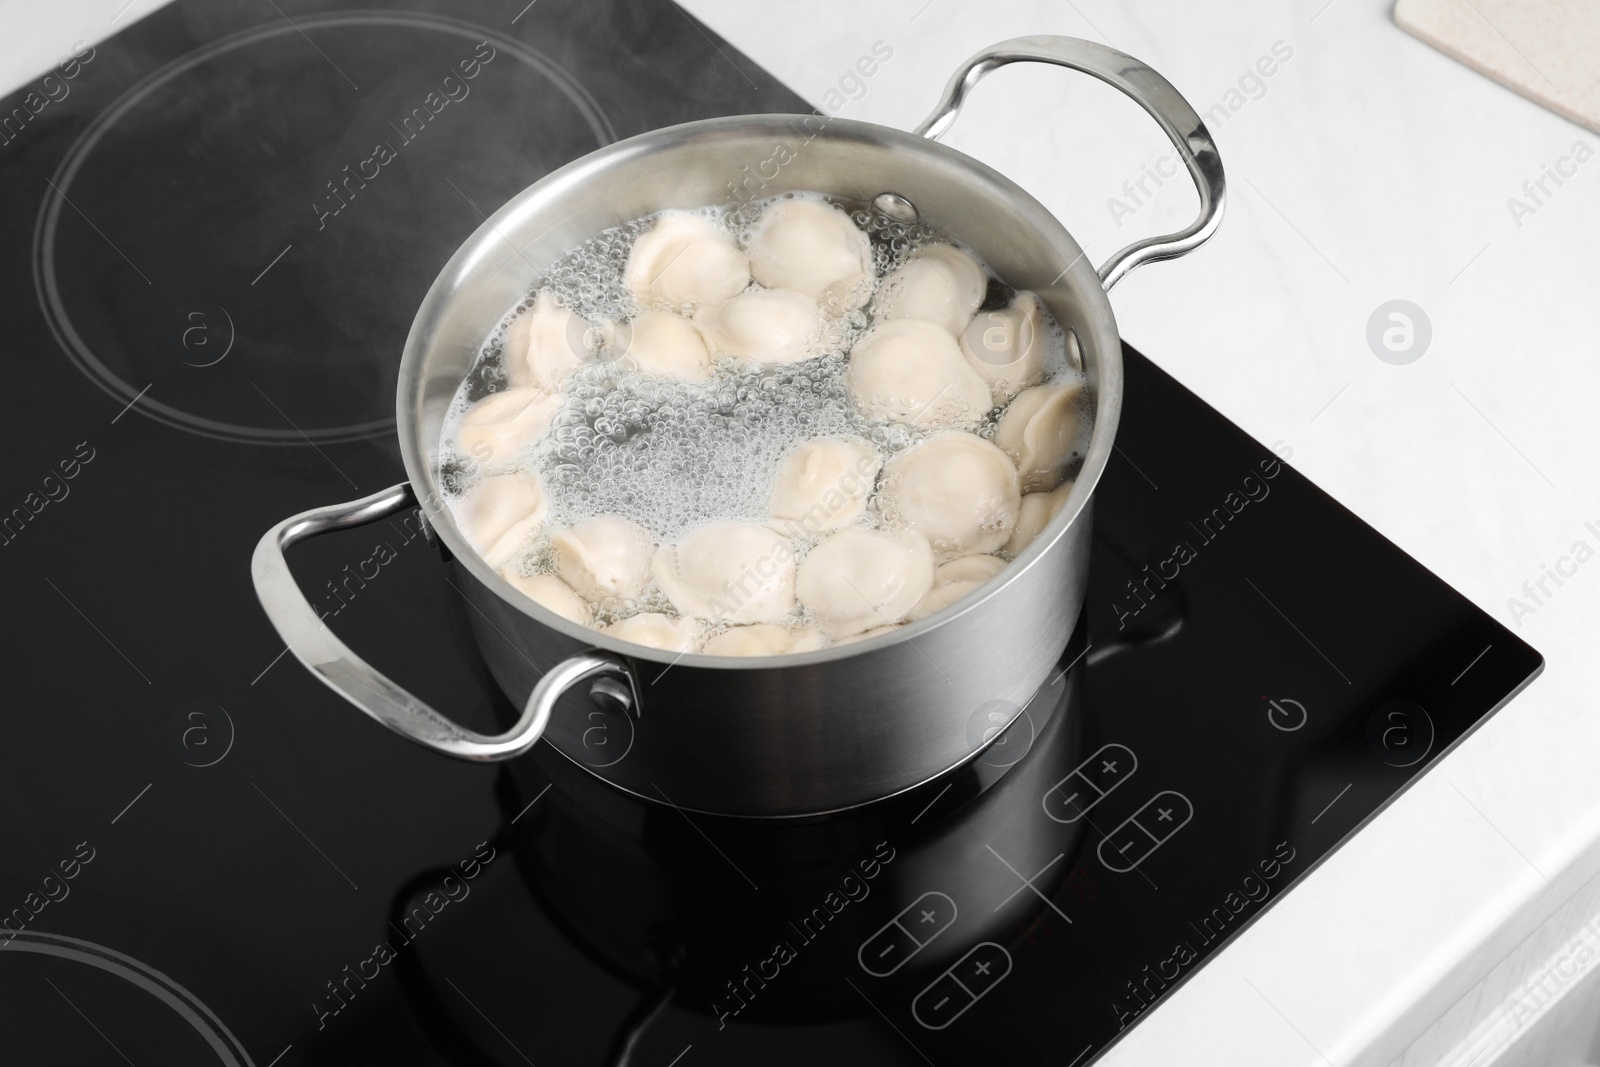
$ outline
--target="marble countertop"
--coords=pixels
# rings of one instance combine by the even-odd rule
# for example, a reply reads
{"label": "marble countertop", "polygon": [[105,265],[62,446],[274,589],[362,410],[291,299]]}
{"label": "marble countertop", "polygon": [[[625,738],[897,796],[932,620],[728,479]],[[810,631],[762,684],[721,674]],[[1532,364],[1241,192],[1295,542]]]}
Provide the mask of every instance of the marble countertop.
{"label": "marble countertop", "polygon": [[[1295,467],[1546,655],[1545,674],[1136,1027],[1105,1064],[1389,1064],[1600,870],[1600,789],[1595,788],[1600,717],[1590,713],[1600,688],[1600,520],[1595,235],[1600,234],[1600,137],[1526,101],[1398,30],[1387,0],[1167,0],[1127,6],[1107,0],[886,0],[869,6],[852,0],[684,0],[693,13],[821,109],[909,129],[931,108],[948,76],[972,51],[1008,37],[1051,32],[1106,42],[1156,67],[1206,115],[1231,180],[1227,213],[1216,239],[1188,258],[1146,267],[1119,284],[1112,299],[1124,337],[1262,442],[1287,444]],[[1197,199],[1182,177],[1156,182],[1171,148],[1138,107],[1083,75],[1031,66],[1006,68],[986,79],[945,141],[1015,178],[1064,221],[1098,262],[1135,237],[1178,229],[1192,218]],[[11,0],[0,82],[13,89],[55,61],[76,38],[95,42],[160,4],[155,0],[63,0],[41,13]],[[1432,337],[1420,357],[1401,365],[1378,359],[1368,341],[1369,319],[1394,299],[1420,307]],[[866,79],[851,73],[879,41],[893,53]],[[1453,1041],[1433,1034],[1445,1063]]]}

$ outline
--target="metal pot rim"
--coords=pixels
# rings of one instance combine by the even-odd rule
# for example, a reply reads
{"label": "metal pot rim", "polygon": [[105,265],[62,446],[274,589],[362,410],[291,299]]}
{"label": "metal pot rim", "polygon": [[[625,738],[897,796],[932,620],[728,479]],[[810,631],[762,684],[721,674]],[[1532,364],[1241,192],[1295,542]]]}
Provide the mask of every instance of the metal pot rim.
{"label": "metal pot rim", "polygon": [[[1000,573],[962,600],[894,632],[810,652],[741,657],[691,653],[675,654],[617,639],[559,616],[511,586],[468,545],[439,494],[435,476],[419,437],[424,341],[418,327],[450,294],[453,279],[471,268],[521,219],[588,180],[591,175],[666,151],[688,151],[707,139],[779,131],[792,134],[795,125],[816,115],[760,114],[705,119],[649,131],[600,148],[560,168],[522,190],[481,223],[445,264],[419,306],[403,351],[396,393],[397,430],[406,473],[431,525],[457,562],[506,602],[542,624],[594,646],[636,660],[710,668],[768,670],[842,660],[922,635],[973,609],[1015,581],[1024,580],[1033,563],[1061,538],[1086,508],[1111,453],[1123,399],[1123,373],[1120,343],[1107,345],[1096,363],[1091,388],[1095,403],[1091,441],[1067,503],[1026,549]],[[1099,302],[1113,327],[1115,321],[1102,280],[1064,226],[1026,190],[984,163],[928,137],[858,120],[832,118],[813,138],[873,143],[892,142],[901,150],[942,158],[970,169],[1021,205],[1029,205],[1056,222],[1060,235],[1049,235],[1070,264],[1057,279],[1082,288],[1088,300]]]}

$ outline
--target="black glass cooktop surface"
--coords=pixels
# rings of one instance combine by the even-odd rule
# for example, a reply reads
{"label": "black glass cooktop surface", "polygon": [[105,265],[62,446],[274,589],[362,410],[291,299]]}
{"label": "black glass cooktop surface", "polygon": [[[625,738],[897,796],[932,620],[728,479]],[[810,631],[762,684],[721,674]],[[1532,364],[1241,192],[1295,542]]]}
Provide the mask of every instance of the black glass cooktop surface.
{"label": "black glass cooktop surface", "polygon": [[[1096,495],[1092,590],[1060,672],[972,764],[908,794],[845,817],[778,826],[720,820],[626,799],[546,749],[503,766],[456,763],[411,746],[358,715],[287,657],[256,603],[247,563],[259,534],[289,513],[379,490],[402,477],[391,429],[396,363],[415,305],[443,262],[486,213],[549,170],[616,138],[708,115],[811,109],[669,3],[261,5],[182,0],[92,49],[62,42],[63,62],[5,100],[0,176],[8,388],[0,396],[0,584],[6,609],[0,953],[6,1060],[34,1064],[848,1064],[1087,1063],[1539,671],[1540,657],[1292,470],[1133,350],[1119,445]],[[315,591],[355,570],[369,576],[331,622],[373,664],[480,729],[511,713],[477,656],[435,549],[403,525],[319,538],[292,556],[302,587]]]}

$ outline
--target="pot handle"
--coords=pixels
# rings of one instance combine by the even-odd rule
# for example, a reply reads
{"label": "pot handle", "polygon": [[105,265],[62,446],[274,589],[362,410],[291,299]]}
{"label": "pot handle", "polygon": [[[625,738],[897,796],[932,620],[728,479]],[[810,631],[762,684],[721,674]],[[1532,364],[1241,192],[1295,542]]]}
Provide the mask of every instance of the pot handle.
{"label": "pot handle", "polygon": [[936,140],[946,132],[957,117],[967,91],[989,72],[1016,61],[1051,63],[1087,73],[1117,88],[1145,109],[1169,136],[1197,186],[1200,203],[1198,219],[1177,233],[1140,240],[1118,251],[1097,270],[1104,288],[1109,291],[1129,271],[1147,262],[1179,257],[1204,243],[1214,233],[1221,220],[1225,197],[1224,173],[1215,142],[1192,107],[1165,78],[1139,60],[1108,46],[1072,37],[1043,35],[1015,38],[994,45],[974,55],[951,78],[937,107],[913,132]]}
{"label": "pot handle", "polygon": [[533,690],[516,724],[504,733],[486,736],[459,726],[387,678],[353,652],[319,619],[288,569],[283,550],[318,534],[369,524],[418,505],[410,483],[402,483],[358,500],[302,512],[277,524],[260,539],[253,553],[251,569],[257,596],[273,626],[302,664],[315,676],[376,721],[414,742],[459,759],[487,762],[513,758],[529,750],[541,737],[557,699],[572,686],[601,675],[622,675],[634,697],[628,711],[637,715],[637,689],[628,666],[618,657],[595,651],[569,657],[544,674]]}

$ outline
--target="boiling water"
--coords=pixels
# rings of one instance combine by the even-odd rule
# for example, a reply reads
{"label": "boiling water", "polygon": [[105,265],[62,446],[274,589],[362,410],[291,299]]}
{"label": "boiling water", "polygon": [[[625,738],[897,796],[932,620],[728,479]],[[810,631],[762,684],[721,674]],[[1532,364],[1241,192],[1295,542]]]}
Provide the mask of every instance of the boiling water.
{"label": "boiling water", "polygon": [[[854,406],[845,383],[848,350],[870,324],[869,309],[842,312],[824,306],[837,326],[826,339],[827,354],[798,363],[758,366],[719,355],[710,381],[691,381],[643,375],[624,367],[591,330],[592,359],[563,385],[564,401],[548,434],[522,456],[522,468],[538,474],[550,500],[545,530],[558,530],[598,515],[618,514],[649,528],[659,544],[673,543],[695,527],[714,520],[767,521],[775,479],[783,458],[807,439],[856,436],[872,443],[884,461],[938,431],[863,414]],[[593,324],[623,322],[637,313],[622,275],[633,240],[654,225],[655,215],[601,232],[551,265],[535,290],[552,290],[559,302]],[[505,386],[502,348],[510,321],[531,305],[531,296],[507,313],[463,381],[443,425],[439,465],[449,501],[482,477],[473,460],[455,445],[461,418],[472,404]],[[957,243],[925,225],[901,223],[849,202],[819,197],[844,208],[871,239],[875,273],[880,281],[923,244]],[[1061,327],[1044,317],[1048,381],[1065,384],[1083,377],[1068,357],[1069,341]],[[751,228],[769,201],[699,212],[747,246]],[[526,575],[550,571],[547,537],[535,537],[510,565]],[[653,591],[640,601],[602,611],[596,623],[604,624],[637,611],[672,610]],[[987,298],[978,314],[1009,306],[1014,292],[991,275]],[[1086,418],[1068,477],[1075,475],[1091,431]],[[986,439],[994,435],[998,409],[973,432]],[[810,544],[796,544],[801,559]]]}

